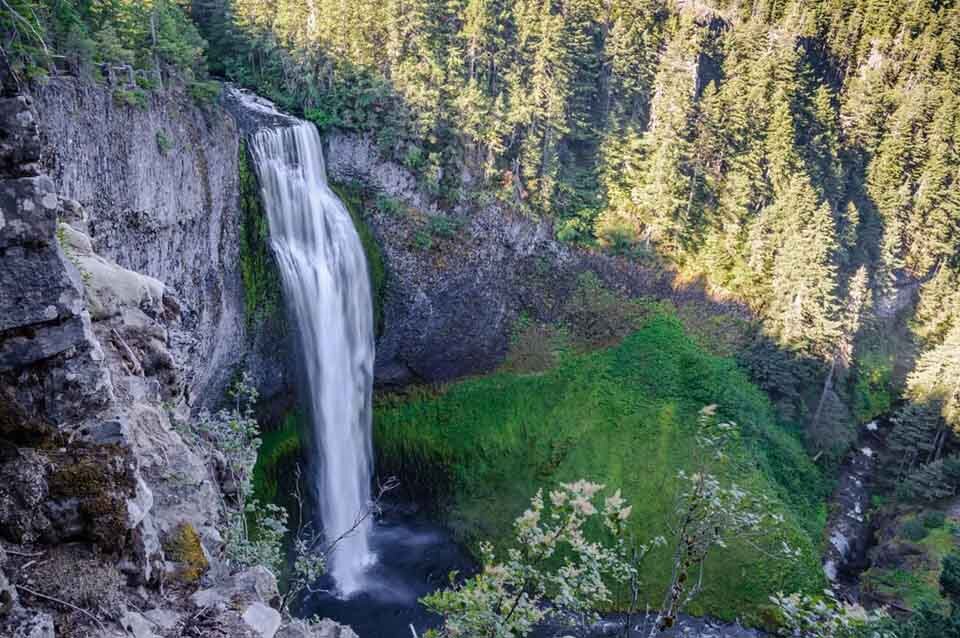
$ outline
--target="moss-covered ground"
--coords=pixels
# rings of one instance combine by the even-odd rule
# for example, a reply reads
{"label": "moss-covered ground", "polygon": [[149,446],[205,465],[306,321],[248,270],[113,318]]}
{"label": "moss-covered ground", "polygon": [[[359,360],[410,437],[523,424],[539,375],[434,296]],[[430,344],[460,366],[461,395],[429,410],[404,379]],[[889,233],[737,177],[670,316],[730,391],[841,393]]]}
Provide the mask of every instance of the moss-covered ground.
{"label": "moss-covered ground", "polygon": [[[738,542],[710,557],[706,570],[705,589],[689,611],[760,621],[771,592],[819,588],[822,582],[819,554],[829,484],[804,451],[795,432],[777,424],[767,397],[748,381],[733,359],[708,354],[686,334],[678,318],[664,309],[648,316],[640,328],[613,347],[588,353],[563,352],[553,368],[533,373],[505,372],[459,382],[436,391],[415,393],[403,400],[381,400],[375,415],[375,442],[382,473],[398,473],[401,481],[416,485],[434,481],[434,491],[443,493],[443,516],[460,538],[471,545],[484,538],[502,544],[511,535],[511,524],[538,488],[583,477],[620,488],[633,505],[632,531],[640,542],[663,533],[676,501],[676,472],[691,462],[696,415],[703,406],[717,403],[720,415],[739,423],[743,435],[735,453],[747,464],[735,481],[772,497],[786,519],[780,531],[756,546]],[[647,602],[658,604],[669,576],[670,554],[662,549],[646,563],[642,592]],[[797,562],[774,561],[767,553],[784,540],[802,551]]]}

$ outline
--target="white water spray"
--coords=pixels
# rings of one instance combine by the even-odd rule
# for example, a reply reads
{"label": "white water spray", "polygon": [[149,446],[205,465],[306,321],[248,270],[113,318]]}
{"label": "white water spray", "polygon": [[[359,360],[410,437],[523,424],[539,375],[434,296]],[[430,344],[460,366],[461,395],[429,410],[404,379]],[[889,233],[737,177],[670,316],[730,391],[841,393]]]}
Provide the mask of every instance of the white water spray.
{"label": "white water spray", "polygon": [[[370,285],[363,249],[348,211],[327,185],[321,141],[313,125],[290,118],[291,125],[263,129],[254,134],[250,143],[268,217],[271,245],[280,267],[286,298],[299,335],[306,378],[304,384],[320,459],[310,477],[318,499],[323,528],[329,542],[347,533],[337,544],[332,554],[331,573],[341,596],[347,597],[363,588],[363,572],[375,559],[369,548],[370,520],[357,522],[369,506],[372,463],[371,411],[374,347]],[[266,108],[260,103],[249,105],[262,110]]]}

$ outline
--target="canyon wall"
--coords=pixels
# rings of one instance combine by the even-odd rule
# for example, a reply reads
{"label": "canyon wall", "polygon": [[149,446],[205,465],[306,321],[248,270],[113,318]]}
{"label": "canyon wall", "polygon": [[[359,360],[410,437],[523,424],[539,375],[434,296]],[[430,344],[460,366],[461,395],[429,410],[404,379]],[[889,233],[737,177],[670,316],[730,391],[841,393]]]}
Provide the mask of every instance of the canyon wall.
{"label": "canyon wall", "polygon": [[70,78],[55,78],[34,90],[47,170],[59,195],[77,202],[87,215],[82,222],[98,253],[131,270],[157,278],[173,289],[180,304],[181,323],[171,332],[171,350],[184,372],[189,403],[203,408],[216,405],[239,369],[250,370],[265,395],[281,393],[289,385],[284,336],[254,331],[245,317],[240,262],[239,172],[238,167],[239,135],[232,117],[215,104],[202,105],[180,91],[148,93],[142,106],[123,103],[110,88]]}

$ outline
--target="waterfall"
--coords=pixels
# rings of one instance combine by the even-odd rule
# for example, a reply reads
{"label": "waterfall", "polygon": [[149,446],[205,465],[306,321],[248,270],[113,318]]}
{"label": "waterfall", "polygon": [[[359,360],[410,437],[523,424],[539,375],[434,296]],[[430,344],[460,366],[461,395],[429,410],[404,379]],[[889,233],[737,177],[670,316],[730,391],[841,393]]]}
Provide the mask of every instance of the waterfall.
{"label": "waterfall", "polygon": [[370,521],[356,522],[369,505],[372,462],[371,425],[371,400],[374,351],[371,292],[364,253],[349,213],[327,184],[320,137],[312,124],[289,118],[290,125],[261,129],[252,136],[250,145],[269,222],[271,246],[279,265],[289,311],[298,333],[304,372],[303,393],[307,398],[319,462],[312,463],[309,479],[317,498],[322,525],[328,542],[357,527],[336,544],[329,569],[341,596],[349,596],[362,588],[363,572],[375,559],[369,548]]}

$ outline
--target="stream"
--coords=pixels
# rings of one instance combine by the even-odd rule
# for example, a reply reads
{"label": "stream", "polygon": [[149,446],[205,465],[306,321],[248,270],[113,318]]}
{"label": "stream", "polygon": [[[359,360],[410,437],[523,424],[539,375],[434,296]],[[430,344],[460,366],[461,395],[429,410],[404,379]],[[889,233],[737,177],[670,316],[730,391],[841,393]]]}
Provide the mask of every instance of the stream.
{"label": "stream", "polygon": [[856,442],[841,466],[838,474],[836,486],[830,502],[830,512],[825,531],[827,542],[824,550],[823,561],[824,573],[837,593],[843,598],[852,602],[859,602],[859,576],[869,566],[868,551],[872,543],[873,531],[869,515],[874,487],[874,480],[880,454],[884,448],[886,435],[891,427],[886,417],[876,419],[861,426]]}

